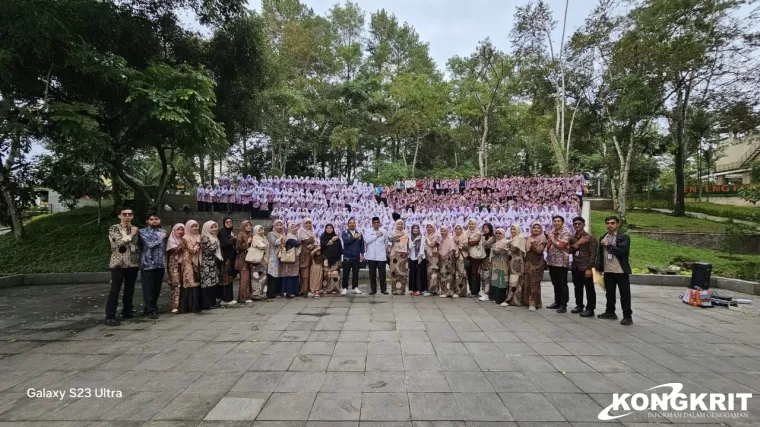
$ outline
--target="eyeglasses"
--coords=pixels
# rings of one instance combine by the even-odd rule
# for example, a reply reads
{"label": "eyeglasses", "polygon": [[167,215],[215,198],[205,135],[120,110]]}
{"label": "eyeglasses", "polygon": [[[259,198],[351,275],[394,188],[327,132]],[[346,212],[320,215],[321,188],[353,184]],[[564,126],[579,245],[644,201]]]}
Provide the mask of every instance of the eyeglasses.
{"label": "eyeglasses", "polygon": [[130,217],[132,217],[134,214],[130,212],[131,213],[122,213],[121,216]]}

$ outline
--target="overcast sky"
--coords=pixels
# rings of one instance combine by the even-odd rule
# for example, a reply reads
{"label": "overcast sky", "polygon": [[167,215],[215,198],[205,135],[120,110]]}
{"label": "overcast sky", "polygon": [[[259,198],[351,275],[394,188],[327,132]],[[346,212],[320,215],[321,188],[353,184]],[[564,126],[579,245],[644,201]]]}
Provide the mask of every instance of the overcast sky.
{"label": "overcast sky", "polygon": [[[488,37],[500,48],[505,51],[510,50],[509,33],[513,25],[516,6],[527,4],[529,0],[354,0],[366,14],[365,18],[368,26],[370,14],[384,8],[388,12],[395,15],[400,22],[407,22],[417,30],[422,40],[429,43],[431,56],[436,62],[440,70],[444,70],[447,59],[455,55],[466,56],[473,52],[478,42]],[[579,27],[596,4],[596,0],[569,0],[566,37],[570,35]],[[559,45],[565,0],[547,0],[558,23],[555,39],[555,47]],[[326,15],[330,8],[339,2],[335,0],[301,0],[320,15]],[[249,0],[250,7],[261,12],[261,0]]]}

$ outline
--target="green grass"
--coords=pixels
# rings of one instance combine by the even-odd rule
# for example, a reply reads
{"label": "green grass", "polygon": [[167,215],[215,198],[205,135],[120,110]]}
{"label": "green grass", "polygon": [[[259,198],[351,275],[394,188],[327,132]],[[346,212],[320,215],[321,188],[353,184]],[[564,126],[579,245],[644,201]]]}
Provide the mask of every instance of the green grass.
{"label": "green grass", "polygon": [[740,206],[718,204],[707,202],[690,201],[692,202],[687,202],[686,209],[690,212],[696,212],[714,216],[752,221],[760,222],[760,207]]}
{"label": "green grass", "polygon": [[26,238],[18,243],[10,233],[0,236],[0,274],[50,273],[93,272],[107,271],[110,251],[107,236],[108,227],[116,222],[113,217],[103,218],[99,227],[96,222],[89,223],[97,218],[97,208],[83,208],[69,212],[37,217],[31,220],[26,226]]}
{"label": "green grass", "polygon": [[[646,273],[647,266],[664,267],[678,259],[706,262],[713,264],[713,275],[748,280],[760,281],[760,255],[736,255],[733,260],[728,260],[726,254],[720,251],[702,249],[649,239],[631,233],[631,250],[630,259],[633,270],[637,273]],[[665,231],[712,231],[723,232],[725,225],[708,221],[691,218],[677,218],[662,214],[637,212],[629,215],[629,222],[645,229]],[[605,231],[604,217],[613,213],[594,211],[592,215],[592,233],[599,238]]]}

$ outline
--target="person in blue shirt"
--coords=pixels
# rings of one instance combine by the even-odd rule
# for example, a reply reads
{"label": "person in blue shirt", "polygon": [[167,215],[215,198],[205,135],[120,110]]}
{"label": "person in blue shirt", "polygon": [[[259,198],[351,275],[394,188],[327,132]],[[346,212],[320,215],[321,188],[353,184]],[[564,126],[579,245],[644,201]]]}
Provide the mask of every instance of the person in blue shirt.
{"label": "person in blue shirt", "polygon": [[144,228],[139,231],[139,240],[141,248],[140,262],[141,266],[141,281],[143,293],[144,305],[143,314],[151,319],[158,319],[158,313],[157,301],[159,296],[166,268],[166,241],[167,235],[166,231],[161,228],[161,220],[157,213],[152,212],[147,215],[147,221],[148,227]]}
{"label": "person in blue shirt", "polygon": [[386,279],[387,251],[389,244],[388,236],[385,230],[381,228],[381,222],[379,217],[372,217],[372,228],[368,230],[364,233],[365,252],[364,256],[368,263],[369,268],[370,288],[371,288],[370,295],[377,294],[377,280],[379,271],[380,289],[382,294],[388,295]]}
{"label": "person in blue shirt", "polygon": [[363,293],[358,289],[358,280],[360,264],[364,259],[364,240],[362,235],[356,228],[356,222],[354,218],[348,220],[348,228],[341,233],[341,238],[343,245],[343,261],[342,266],[343,270],[341,295],[347,295],[348,291],[349,274],[351,274],[352,290],[353,294],[359,294]]}

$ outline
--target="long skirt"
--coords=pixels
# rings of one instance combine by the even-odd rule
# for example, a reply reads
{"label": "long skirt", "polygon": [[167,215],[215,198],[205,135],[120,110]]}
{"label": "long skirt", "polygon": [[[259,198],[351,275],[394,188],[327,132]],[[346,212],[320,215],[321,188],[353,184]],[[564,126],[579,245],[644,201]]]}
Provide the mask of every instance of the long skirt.
{"label": "long skirt", "polygon": [[407,253],[392,252],[390,259],[390,273],[392,294],[397,295],[404,295],[406,291],[406,286],[409,274],[409,270],[407,260]]}
{"label": "long skirt", "polygon": [[288,277],[281,277],[281,291],[283,296],[293,296],[298,294],[300,290],[299,283],[299,276],[290,276]]}
{"label": "long skirt", "polygon": [[442,262],[441,257],[437,254],[427,257],[427,276],[428,292],[433,294],[437,294],[442,291],[440,272]]}
{"label": "long skirt", "polygon": [[523,290],[523,283],[522,276],[509,272],[509,291],[507,299],[507,304],[514,306],[522,306],[524,301]]}
{"label": "long skirt", "polygon": [[252,292],[251,279],[251,264],[246,263],[245,267],[240,270],[240,283],[238,293],[238,301],[242,303],[247,300],[251,299]]}
{"label": "long skirt", "polygon": [[467,271],[465,267],[465,259],[462,257],[456,257],[454,268],[455,266],[453,281],[452,290],[454,294],[458,294],[461,297],[466,297],[468,292],[467,283]]}
{"label": "long skirt", "polygon": [[322,275],[323,279],[323,289],[325,293],[334,293],[340,292],[341,287],[340,278],[340,270],[341,262],[337,261],[332,265],[327,265],[323,262],[323,271]]}
{"label": "long skirt", "polygon": [[281,294],[281,278],[272,276],[267,273],[267,289],[266,294],[267,298],[274,298],[280,294]]}
{"label": "long skirt", "polygon": [[321,291],[322,291],[323,283],[323,268],[322,263],[317,261],[313,261],[309,269],[309,290],[313,295]]}
{"label": "long skirt", "polygon": [[533,306],[539,309],[542,305],[541,296],[541,281],[543,277],[543,269],[533,268],[529,265],[528,268],[527,273],[522,280],[523,300],[524,305]]}
{"label": "long skirt", "polygon": [[481,261],[479,270],[481,289],[486,295],[490,295],[491,281],[491,268],[492,270],[491,260],[487,257]]}
{"label": "long skirt", "polygon": [[170,293],[170,309],[172,310],[179,309],[181,294],[181,289],[182,287],[180,283],[169,283]]}
{"label": "long skirt", "polygon": [[267,265],[264,263],[252,264],[250,268],[251,272],[251,285],[252,291],[251,298],[254,300],[266,299],[267,295],[266,289],[267,287]]}
{"label": "long skirt", "polygon": [[440,257],[440,264],[439,277],[440,289],[439,294],[451,297],[456,294],[454,285],[456,266],[456,258],[453,253],[450,253],[445,256]]}
{"label": "long skirt", "polygon": [[300,292],[300,294],[306,294],[311,291],[311,267],[313,263],[312,258],[311,252],[304,247],[300,253],[298,262],[299,264]]}
{"label": "long skirt", "polygon": [[427,292],[428,288],[427,283],[427,261],[423,259],[418,261],[412,260],[408,260],[409,268],[409,288],[410,292]]}
{"label": "long skirt", "polygon": [[218,286],[212,286],[210,287],[201,287],[200,299],[201,307],[202,309],[207,310],[216,307],[217,305]]}
{"label": "long skirt", "polygon": [[180,296],[179,313],[190,313],[197,312],[201,311],[202,307],[201,300],[201,288],[197,286],[192,287],[182,288],[180,291]]}
{"label": "long skirt", "polygon": [[225,285],[221,284],[216,286],[216,298],[224,302],[231,302],[234,298],[234,293],[233,286],[231,283]]}

